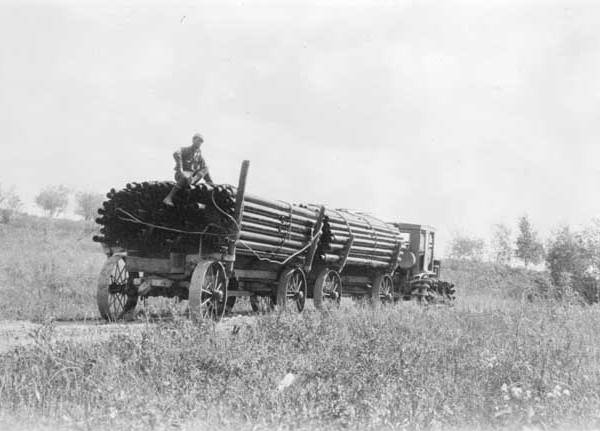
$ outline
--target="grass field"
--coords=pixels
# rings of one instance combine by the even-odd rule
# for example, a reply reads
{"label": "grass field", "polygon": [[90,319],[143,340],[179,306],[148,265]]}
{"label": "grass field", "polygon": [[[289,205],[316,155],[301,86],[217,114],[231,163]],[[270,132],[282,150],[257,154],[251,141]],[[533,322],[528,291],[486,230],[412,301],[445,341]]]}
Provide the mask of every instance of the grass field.
{"label": "grass field", "polygon": [[0,303],[0,315],[4,319],[18,319],[45,320],[53,318],[66,319],[78,319],[97,315],[95,303],[95,286],[97,277],[105,258],[99,245],[93,242],[91,238],[96,227],[92,224],[67,220],[54,220],[25,216],[8,225],[0,223],[0,293],[3,299]]}
{"label": "grass field", "polygon": [[[420,307],[413,303],[376,308],[348,301],[334,312],[276,313],[215,324],[194,325],[182,317],[103,340],[78,343],[57,340],[51,322],[34,334],[36,346],[7,352],[0,357],[0,428],[139,429],[486,429],[600,429],[600,320],[598,307],[585,307],[543,300],[528,301],[525,294],[535,288],[534,273],[484,264],[445,262],[444,275],[458,284],[458,299],[454,307],[438,306]],[[18,256],[4,250],[2,276],[3,290],[15,292],[19,301],[1,306],[3,318],[67,318],[95,315],[94,278],[104,259],[92,243],[73,241],[86,227],[76,224],[67,226],[46,226],[46,241],[40,232],[31,232],[29,254]],[[2,231],[3,241],[26,241],[15,237],[37,225],[30,220],[30,227]],[[27,282],[23,273],[35,261],[40,269]]]}

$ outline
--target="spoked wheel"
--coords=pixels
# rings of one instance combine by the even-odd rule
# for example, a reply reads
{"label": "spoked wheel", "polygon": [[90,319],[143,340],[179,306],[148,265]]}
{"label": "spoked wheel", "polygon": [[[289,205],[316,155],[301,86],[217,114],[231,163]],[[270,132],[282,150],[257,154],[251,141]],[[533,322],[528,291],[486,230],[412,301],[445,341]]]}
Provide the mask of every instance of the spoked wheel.
{"label": "spoked wheel", "polygon": [[138,300],[136,288],[130,282],[130,275],[127,269],[125,257],[120,255],[113,255],[107,260],[102,269],[99,276],[97,288],[97,301],[98,307],[101,317],[109,321],[114,321],[122,319],[134,311]]}
{"label": "spoked wheel", "polygon": [[392,278],[388,275],[380,275],[375,276],[371,293],[371,300],[373,304],[381,303],[386,304],[393,303],[393,283]]}
{"label": "spoked wheel", "polygon": [[193,272],[189,288],[189,305],[190,317],[195,321],[199,321],[205,319],[211,319],[218,320],[222,317],[226,307],[227,301],[227,279],[225,270],[222,264],[218,262],[205,261],[198,264]]}
{"label": "spoked wheel", "polygon": [[295,303],[298,312],[302,312],[304,308],[307,294],[307,285],[304,273],[301,269],[296,268],[285,272],[281,275],[277,292],[277,304],[280,308],[285,309],[293,303]]}
{"label": "spoked wheel", "polygon": [[274,297],[269,296],[265,296],[252,295],[250,298],[250,304],[253,312],[258,313],[266,313],[271,311],[274,309],[276,301],[275,301]]}
{"label": "spoked wheel", "polygon": [[339,306],[341,300],[342,288],[341,277],[337,271],[324,268],[319,274],[315,282],[313,293],[313,301],[315,308],[320,309],[332,306]]}

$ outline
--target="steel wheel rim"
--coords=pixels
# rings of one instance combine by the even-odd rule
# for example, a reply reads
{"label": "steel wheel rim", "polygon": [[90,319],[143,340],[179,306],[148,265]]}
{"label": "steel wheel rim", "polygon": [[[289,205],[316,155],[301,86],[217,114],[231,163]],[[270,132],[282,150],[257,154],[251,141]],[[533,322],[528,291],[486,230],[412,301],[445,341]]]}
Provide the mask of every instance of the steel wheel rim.
{"label": "steel wheel rim", "polygon": [[298,270],[294,270],[289,277],[286,286],[286,300],[293,300],[296,304],[297,308],[299,312],[303,310],[306,296],[304,291],[306,284],[303,274]]}
{"label": "steel wheel rim", "polygon": [[201,288],[200,305],[203,318],[215,318],[219,316],[220,304],[222,302],[224,308],[225,288],[225,277],[221,267],[217,265],[211,265],[208,269],[203,281]]}
{"label": "steel wheel rim", "polygon": [[324,281],[322,290],[323,294],[322,297],[329,300],[339,304],[341,297],[341,281],[337,275],[337,274],[332,271],[329,271]]}
{"label": "steel wheel rim", "polygon": [[129,298],[127,294],[127,290],[129,279],[129,274],[127,270],[125,260],[120,258],[115,264],[112,273],[109,277],[108,295],[109,309],[110,315],[115,319],[120,318],[126,310],[126,306]]}
{"label": "steel wheel rim", "polygon": [[392,282],[391,277],[390,277],[386,275],[382,279],[379,288],[379,293],[380,299],[382,303],[387,303],[391,302],[392,288]]}

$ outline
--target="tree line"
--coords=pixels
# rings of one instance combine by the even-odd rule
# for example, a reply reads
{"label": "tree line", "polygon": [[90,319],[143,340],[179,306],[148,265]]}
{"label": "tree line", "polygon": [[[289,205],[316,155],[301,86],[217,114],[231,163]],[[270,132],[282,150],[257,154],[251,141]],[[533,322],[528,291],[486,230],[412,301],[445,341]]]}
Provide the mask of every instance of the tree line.
{"label": "tree line", "polygon": [[488,243],[482,238],[456,233],[452,237],[449,246],[449,258],[463,260],[486,260],[502,265],[512,265],[518,261],[527,268],[531,265],[538,265],[544,263],[544,269],[548,270],[551,286],[561,295],[570,290],[577,293],[588,302],[600,302],[600,218],[594,219],[582,228],[574,229],[566,225],[555,228],[545,240],[541,238],[526,214],[517,220],[517,234],[514,238],[512,230],[507,224],[497,224],[492,227],[492,234]]}
{"label": "tree line", "polygon": [[[34,203],[49,217],[57,217],[64,214],[73,196],[75,203],[74,213],[87,221],[93,220],[97,214],[97,210],[102,204],[104,197],[101,193],[86,191],[75,191],[62,185],[48,186],[42,189],[34,198]],[[6,224],[10,223],[15,216],[22,211],[23,205],[22,201],[15,191],[15,187],[7,187],[0,185],[0,222]]]}
{"label": "tree line", "polygon": [[456,259],[475,260],[491,260],[500,264],[511,264],[516,259],[520,261],[527,267],[532,264],[536,265],[542,261],[545,254],[544,245],[526,214],[518,219],[518,237],[513,240],[512,228],[503,223],[493,225],[491,238],[488,244],[483,238],[457,233],[451,238],[449,250],[449,257]]}

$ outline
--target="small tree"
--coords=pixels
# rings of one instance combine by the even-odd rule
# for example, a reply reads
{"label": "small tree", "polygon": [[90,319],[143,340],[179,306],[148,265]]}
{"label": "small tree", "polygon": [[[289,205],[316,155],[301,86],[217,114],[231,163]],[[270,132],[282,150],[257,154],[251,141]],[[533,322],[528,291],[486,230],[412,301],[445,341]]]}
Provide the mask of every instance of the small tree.
{"label": "small tree", "polygon": [[510,264],[513,255],[512,240],[511,241],[512,232],[508,226],[504,224],[497,224],[493,226],[492,243],[492,251],[495,262],[501,264]]}
{"label": "small tree", "polygon": [[581,238],[570,230],[568,226],[564,226],[554,233],[551,240],[548,244],[548,249],[546,257],[546,262],[550,271],[552,282],[556,285],[562,285],[566,279],[571,280],[575,277],[582,276],[585,272],[587,264],[586,251],[582,243]]}
{"label": "small tree", "polygon": [[69,189],[62,185],[57,186],[49,186],[43,189],[35,198],[35,203],[46,212],[49,217],[56,217],[64,212],[68,204],[69,196]]}
{"label": "small tree", "polygon": [[516,241],[516,256],[522,260],[526,267],[531,263],[536,264],[541,262],[544,254],[543,244],[538,240],[537,235],[532,226],[527,216],[525,215],[519,219],[519,235]]}
{"label": "small tree", "polygon": [[7,189],[3,189],[0,185],[0,221],[5,224],[9,223],[15,214],[22,209],[22,202],[18,196],[15,192],[13,187]]}
{"label": "small tree", "polygon": [[460,234],[455,234],[450,243],[450,257],[457,259],[479,260],[483,254],[485,243],[483,239],[471,237]]}
{"label": "small tree", "polygon": [[78,216],[79,215],[84,218],[85,221],[93,220],[97,214],[97,210],[102,204],[104,197],[102,194],[93,192],[79,192],[76,196],[76,202],[77,206],[75,212]]}
{"label": "small tree", "polygon": [[553,235],[553,239],[549,242],[546,260],[554,286],[560,291],[572,291],[576,292],[589,303],[598,302],[598,286],[600,271],[597,265],[599,252],[595,247],[598,232],[593,225],[580,232],[574,233],[567,227],[563,227]]}

